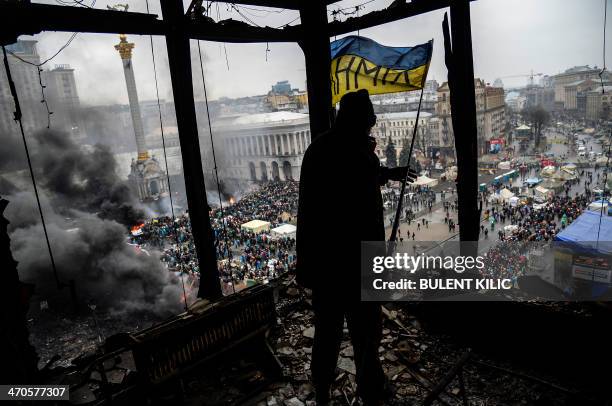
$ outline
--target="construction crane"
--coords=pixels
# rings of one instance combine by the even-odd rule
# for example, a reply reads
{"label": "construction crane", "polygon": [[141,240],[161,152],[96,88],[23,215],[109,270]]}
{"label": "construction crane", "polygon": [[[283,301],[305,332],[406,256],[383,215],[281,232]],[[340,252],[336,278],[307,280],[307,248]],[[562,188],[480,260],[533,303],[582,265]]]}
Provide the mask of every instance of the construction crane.
{"label": "construction crane", "polygon": [[539,76],[544,76],[544,74],[542,73],[534,73],[532,69],[529,74],[521,74],[498,77],[500,78],[498,79],[525,77],[529,78],[528,85],[531,88],[534,84],[534,77]]}

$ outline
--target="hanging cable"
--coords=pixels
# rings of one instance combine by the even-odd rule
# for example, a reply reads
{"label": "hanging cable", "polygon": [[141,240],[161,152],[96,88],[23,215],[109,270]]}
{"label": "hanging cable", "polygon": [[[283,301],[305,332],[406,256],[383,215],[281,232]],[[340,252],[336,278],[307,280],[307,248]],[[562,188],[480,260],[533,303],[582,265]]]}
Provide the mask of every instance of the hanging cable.
{"label": "hanging cable", "polygon": [[607,0],[604,0],[604,13],[603,36],[603,67],[599,74],[602,90],[602,94],[605,94],[605,88],[603,79],[603,75],[606,71],[606,36],[607,14]]}
{"label": "hanging cable", "polygon": [[18,122],[23,142],[31,178],[43,229],[54,276],[58,289],[61,289],[64,285],[60,281],[52,251],[45,221],[40,201],[38,190],[32,165],[24,130],[22,120],[22,114],[18,97],[8,61],[7,52],[4,46],[2,46],[4,60],[4,64],[11,94],[15,105],[14,120]]}
{"label": "hanging cable", "polygon": [[[599,74],[602,90],[602,94],[605,94],[605,88],[603,80],[603,75],[606,70],[606,36],[607,14],[607,0],[604,0],[604,15],[603,38],[603,67]],[[606,197],[607,178],[609,170],[610,158],[612,143],[612,130],[609,130],[608,147],[607,155],[606,168],[604,175],[604,181],[602,195],[602,199],[600,200],[605,201]],[[600,236],[601,226],[604,208],[605,207],[602,202],[602,207],[600,211],[600,217],[598,227],[597,237],[596,244],[596,250],[599,244]]]}
{"label": "hanging cable", "polygon": [[274,28],[278,29],[287,27],[288,26],[292,23],[300,19],[301,17],[298,15],[297,17],[286,23],[279,26],[275,27]]}
{"label": "hanging cable", "polygon": [[51,124],[51,115],[54,113],[50,111],[49,105],[46,99],[44,90],[46,87],[42,82],[42,72],[43,70],[39,67],[37,67],[38,76],[42,99],[41,101],[45,106],[47,114],[47,129],[49,129]]}
{"label": "hanging cable", "polygon": [[[44,103],[46,109],[47,115],[47,128],[50,129],[52,111],[50,111],[49,105],[45,97],[44,89],[45,87],[42,82],[42,71],[41,66],[52,60],[54,58],[65,49],[69,46],[76,36],[77,36],[78,32],[74,32],[71,36],[67,42],[56,52],[52,56],[40,63],[34,63],[26,60],[9,50],[10,51],[4,51],[17,59],[22,62],[36,67],[39,78],[39,83],[41,91],[42,98],[41,103]],[[94,3],[95,5],[95,0],[92,3],[92,7]]]}
{"label": "hanging cable", "polygon": [[74,32],[70,37],[66,43],[62,46],[50,57],[40,63],[34,63],[26,60],[22,58],[18,55],[9,50],[6,52],[19,60],[24,63],[35,66],[39,67],[44,65],[53,59],[57,56],[64,50],[68,47],[78,34],[78,32]]}
{"label": "hanging cable", "polygon": [[[198,50],[204,94],[210,138],[214,169],[217,189],[218,193],[220,210],[221,212],[221,220],[223,231],[223,240],[227,247],[227,241],[228,235],[227,231],[220,186],[220,181],[218,173],[218,169],[215,152],[209,105],[207,94],[203,65],[203,61],[200,43],[200,40],[197,40],[198,46]],[[233,275],[230,269],[230,275],[232,279],[232,288],[235,294]]]}
{"label": "hanging cable", "polygon": [[604,208],[608,208],[603,203],[605,201],[606,197],[607,178],[609,170],[610,159],[612,143],[612,130],[609,130],[608,147],[607,155],[606,168],[604,175],[603,188],[601,201],[602,201],[602,206],[600,212],[600,217],[598,227],[596,245],[596,251],[598,246],[600,238],[600,233]]}
{"label": "hanging cable", "polygon": [[[160,100],[156,67],[156,61],[154,52],[153,39],[151,34],[150,37],[150,44],[152,59],[152,64],[154,72],[154,80],[156,92],[157,105],[158,109],[160,128],[165,165],[167,185],[171,209],[172,226],[175,238],[177,249],[179,248],[179,242],[173,203],[172,191],[170,181],[167,155],[163,122]],[[186,312],[189,312],[183,272],[181,269],[180,276],[184,300],[184,307]],[[150,13],[148,0],[146,0],[146,9],[148,15]]]}

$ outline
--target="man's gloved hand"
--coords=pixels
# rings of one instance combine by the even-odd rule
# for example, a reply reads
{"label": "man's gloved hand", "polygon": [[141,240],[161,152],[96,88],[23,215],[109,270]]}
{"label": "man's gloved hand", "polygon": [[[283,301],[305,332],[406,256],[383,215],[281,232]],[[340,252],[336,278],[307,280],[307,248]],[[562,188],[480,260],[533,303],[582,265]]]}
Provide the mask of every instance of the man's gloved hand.
{"label": "man's gloved hand", "polygon": [[403,166],[405,167],[387,168],[387,178],[390,180],[399,181],[403,181],[408,174],[408,182],[414,181],[417,177],[417,173],[412,170],[408,171],[408,166]]}

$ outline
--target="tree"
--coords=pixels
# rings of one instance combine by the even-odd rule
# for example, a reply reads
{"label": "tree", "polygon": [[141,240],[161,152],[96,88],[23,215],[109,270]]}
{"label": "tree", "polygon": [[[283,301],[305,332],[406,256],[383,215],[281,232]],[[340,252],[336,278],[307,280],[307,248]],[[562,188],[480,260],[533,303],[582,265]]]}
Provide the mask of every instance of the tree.
{"label": "tree", "polygon": [[392,168],[397,167],[397,155],[395,146],[391,138],[389,136],[387,145],[385,151],[386,163],[387,167]]}
{"label": "tree", "polygon": [[535,106],[530,106],[525,108],[522,113],[523,118],[531,124],[534,135],[535,147],[539,148],[540,145],[542,129],[547,125],[550,120],[550,113],[540,105]]}
{"label": "tree", "polygon": [[407,138],[404,140],[402,148],[400,152],[399,159],[399,166],[407,166],[409,162],[410,158],[410,143],[409,143]]}
{"label": "tree", "polygon": [[[512,130],[513,130],[510,122],[509,119],[506,119],[504,132],[506,136],[507,140],[507,145],[510,146],[511,146],[512,142]],[[506,113],[506,117],[509,117],[508,113]]]}

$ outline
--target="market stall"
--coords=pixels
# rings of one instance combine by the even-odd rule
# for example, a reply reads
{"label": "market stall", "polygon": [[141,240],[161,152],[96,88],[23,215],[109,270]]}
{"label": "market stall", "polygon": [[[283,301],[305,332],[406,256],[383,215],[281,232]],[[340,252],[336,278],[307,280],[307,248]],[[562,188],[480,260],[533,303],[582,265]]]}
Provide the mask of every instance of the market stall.
{"label": "market stall", "polygon": [[289,238],[295,238],[296,234],[297,227],[295,225],[289,224],[283,224],[271,230],[271,236],[274,238],[280,238],[284,237]]}
{"label": "market stall", "polygon": [[269,231],[271,226],[270,222],[259,220],[253,220],[248,222],[241,225],[241,229],[252,232],[256,234]]}

